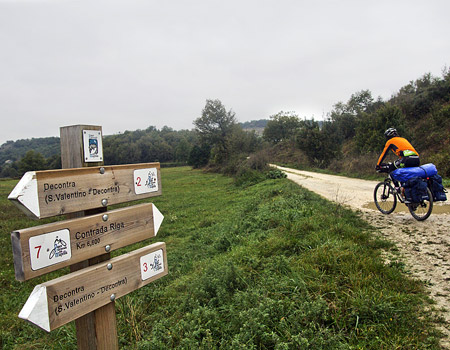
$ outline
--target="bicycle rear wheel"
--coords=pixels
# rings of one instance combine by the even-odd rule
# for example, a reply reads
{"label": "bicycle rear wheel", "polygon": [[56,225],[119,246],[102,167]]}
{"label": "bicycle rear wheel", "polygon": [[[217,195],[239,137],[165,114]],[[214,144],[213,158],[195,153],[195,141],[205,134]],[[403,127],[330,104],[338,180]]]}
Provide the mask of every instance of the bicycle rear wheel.
{"label": "bicycle rear wheel", "polygon": [[421,221],[426,220],[431,214],[433,207],[433,197],[431,192],[429,188],[427,188],[427,189],[429,200],[425,200],[420,202],[421,203],[413,203],[407,204],[409,210],[411,214],[416,220]]}
{"label": "bicycle rear wheel", "polygon": [[384,214],[388,214],[392,213],[395,209],[397,204],[397,198],[395,193],[395,189],[388,183],[384,182],[381,182],[376,185],[374,192],[374,200],[375,204],[379,211]]}

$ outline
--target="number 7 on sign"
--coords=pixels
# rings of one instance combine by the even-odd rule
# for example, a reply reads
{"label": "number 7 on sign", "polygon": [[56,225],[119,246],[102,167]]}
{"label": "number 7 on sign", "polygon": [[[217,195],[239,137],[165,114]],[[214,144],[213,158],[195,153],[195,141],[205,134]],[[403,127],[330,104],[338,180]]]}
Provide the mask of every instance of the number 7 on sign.
{"label": "number 7 on sign", "polygon": [[40,251],[42,247],[41,245],[37,246],[34,248],[37,249],[37,259],[39,259]]}
{"label": "number 7 on sign", "polygon": [[141,194],[158,191],[159,187],[157,175],[157,168],[149,168],[143,169],[134,170],[134,186],[136,194]]}
{"label": "number 7 on sign", "polygon": [[31,237],[29,240],[29,246],[31,269],[34,271],[71,259],[70,231],[67,228]]}

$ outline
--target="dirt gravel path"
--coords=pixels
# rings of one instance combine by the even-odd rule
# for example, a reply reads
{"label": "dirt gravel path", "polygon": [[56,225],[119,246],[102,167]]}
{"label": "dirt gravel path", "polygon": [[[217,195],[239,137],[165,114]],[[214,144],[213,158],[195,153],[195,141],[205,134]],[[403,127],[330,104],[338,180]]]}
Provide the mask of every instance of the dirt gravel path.
{"label": "dirt gravel path", "polygon": [[[450,199],[446,202],[435,203],[432,214],[428,219],[422,222],[416,221],[410,214],[405,205],[399,203],[395,212],[389,215],[384,215],[377,210],[373,202],[373,190],[378,181],[370,181],[292,169],[276,166],[285,172],[290,180],[328,199],[360,211],[365,219],[378,229],[383,236],[395,243],[404,259],[408,269],[414,277],[425,281],[431,297],[436,303],[437,308],[441,310],[441,314],[446,323],[442,329],[446,336],[441,343],[445,348],[450,349]],[[387,255],[386,259],[394,258],[396,257]]]}

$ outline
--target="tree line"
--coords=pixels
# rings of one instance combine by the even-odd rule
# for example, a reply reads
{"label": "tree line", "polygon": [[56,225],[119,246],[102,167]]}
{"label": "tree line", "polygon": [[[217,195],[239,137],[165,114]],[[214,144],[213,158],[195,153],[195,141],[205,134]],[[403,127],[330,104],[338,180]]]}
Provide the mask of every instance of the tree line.
{"label": "tree line", "polygon": [[[263,138],[272,144],[272,150],[280,160],[292,162],[294,158],[293,153],[305,165],[322,168],[328,168],[335,171],[348,171],[357,173],[373,171],[373,167],[385,144],[384,131],[390,127],[395,127],[401,135],[409,140],[420,154],[422,163],[432,162],[437,166],[440,173],[450,177],[450,70],[445,69],[441,78],[427,74],[403,87],[386,102],[379,98],[375,99],[369,90],[363,90],[352,94],[348,101],[336,103],[324,122],[320,123],[309,120],[302,120],[294,113],[280,113],[272,117],[264,130]],[[302,152],[296,154],[297,150]]]}
{"label": "tree line", "polygon": [[420,154],[422,163],[432,162],[436,165],[441,175],[448,177],[450,173],[450,69],[444,69],[440,78],[427,74],[401,88],[398,92],[385,101],[380,97],[374,98],[369,90],[361,90],[351,95],[347,102],[339,102],[335,104],[324,121],[302,119],[294,112],[280,112],[272,116],[265,126],[262,137],[244,132],[237,126],[234,113],[226,110],[219,100],[208,100],[201,116],[194,122],[201,146],[197,146],[203,153],[203,164],[221,171],[233,173],[264,168],[264,164],[270,161],[302,167],[308,167],[328,169],[332,171],[363,175],[373,174],[375,165],[385,143],[384,130],[394,126],[401,135],[409,140]]}
{"label": "tree line", "polygon": [[[390,127],[396,127],[401,136],[408,138],[420,154],[423,161],[435,163],[443,176],[450,176],[450,79],[450,70],[444,69],[441,78],[427,74],[403,87],[389,99],[374,98],[369,90],[361,90],[351,95],[347,102],[336,102],[324,121],[301,119],[296,112],[280,112],[270,117],[270,120],[253,121],[247,124],[254,128],[264,127],[262,135],[252,131],[245,131],[232,110],[228,110],[220,100],[207,100],[198,118],[193,121],[194,129],[177,131],[166,126],[159,130],[152,126],[144,130],[126,131],[120,134],[105,136],[103,141],[105,165],[160,161],[167,164],[187,164],[232,174],[253,170],[263,170],[268,161],[277,161],[287,164],[306,167],[327,168],[334,171],[361,172],[373,172],[373,167],[385,143],[383,132]],[[21,159],[5,161],[14,143],[8,142],[0,147],[0,177],[17,177],[29,170],[42,170],[60,167],[59,154],[42,155],[34,140],[34,150],[29,150]],[[52,144],[57,137],[43,143]]]}
{"label": "tree line", "polygon": [[[187,164],[190,152],[197,137],[194,131],[184,130],[176,131],[166,126],[159,130],[151,126],[144,130],[128,131],[114,135],[103,136],[103,147],[104,161],[106,165],[152,162],[158,161],[163,163],[182,164]],[[56,138],[33,139],[33,142],[21,157],[16,157],[23,152],[22,145],[27,143],[27,140],[10,141],[0,147],[0,154],[3,158],[0,168],[0,177],[21,177],[25,171],[45,170],[61,168],[60,151],[60,140]],[[47,152],[47,157],[41,152],[47,143],[51,143],[53,152]],[[16,141],[22,147],[14,148]]]}

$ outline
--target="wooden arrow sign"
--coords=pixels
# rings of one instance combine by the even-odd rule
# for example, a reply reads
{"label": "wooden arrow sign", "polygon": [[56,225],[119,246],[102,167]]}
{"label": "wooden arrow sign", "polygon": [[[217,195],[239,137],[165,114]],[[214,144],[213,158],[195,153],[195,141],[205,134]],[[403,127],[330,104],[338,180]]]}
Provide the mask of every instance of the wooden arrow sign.
{"label": "wooden arrow sign", "polygon": [[58,170],[27,172],[12,191],[8,197],[12,201],[31,218],[43,218],[90,209],[156,196],[162,194],[159,163],[145,163],[103,167],[94,167]]}
{"label": "wooden arrow sign", "polygon": [[36,286],[19,314],[20,318],[24,319],[49,332],[96,309],[107,304],[112,301],[146,285],[168,274],[168,270],[165,243],[156,243],[113,259]]}
{"label": "wooden arrow sign", "polygon": [[23,281],[56,270],[128,245],[156,236],[164,217],[152,203],[147,203],[90,216],[43,225],[15,231],[11,233],[16,280]]}

